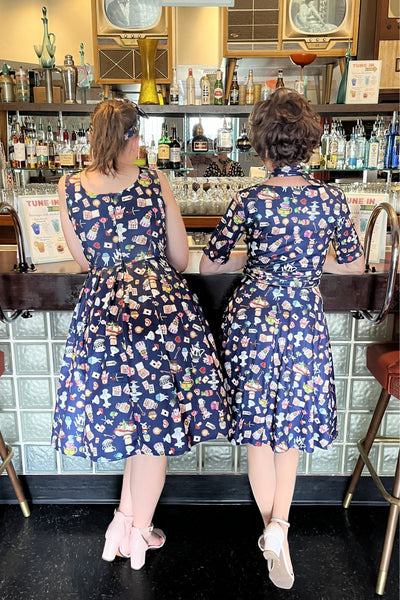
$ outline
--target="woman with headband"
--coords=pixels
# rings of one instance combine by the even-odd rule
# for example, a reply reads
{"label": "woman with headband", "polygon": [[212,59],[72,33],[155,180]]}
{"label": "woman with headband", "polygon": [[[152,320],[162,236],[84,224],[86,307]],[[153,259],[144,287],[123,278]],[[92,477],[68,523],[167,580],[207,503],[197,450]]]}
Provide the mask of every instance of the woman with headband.
{"label": "woman with headband", "polygon": [[114,99],[99,103],[93,114],[91,130],[92,164],[82,172],[63,176],[59,183],[61,220],[65,237],[73,257],[88,274],[72,318],[60,375],[53,430],[53,445],[67,456],[87,457],[94,461],[126,460],[120,503],[106,532],[103,559],[110,561],[118,554],[130,558],[132,569],[141,569],[147,549],[161,549],[166,539],[162,530],[153,528],[152,518],[164,484],[168,457],[180,456],[202,441],[223,438],[229,431],[230,417],[214,342],[196,299],[190,292],[181,273],[188,264],[188,248],[186,231],[178,208],[166,179],[160,172],[133,165],[138,153],[139,117],[147,115],[131,101]]}

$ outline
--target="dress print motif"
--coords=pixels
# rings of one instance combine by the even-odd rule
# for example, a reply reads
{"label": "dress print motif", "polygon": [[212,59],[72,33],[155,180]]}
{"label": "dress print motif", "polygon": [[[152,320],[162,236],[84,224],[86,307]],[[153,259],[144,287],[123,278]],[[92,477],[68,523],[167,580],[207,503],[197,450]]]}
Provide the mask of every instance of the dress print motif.
{"label": "dress print motif", "polygon": [[362,255],[362,249],[355,231],[343,193],[339,188],[323,184],[298,167],[284,167],[273,172],[274,177],[303,176],[309,183],[301,187],[288,187],[282,178],[282,186],[257,185],[242,191],[235,197],[213,234],[205,252],[211,261],[226,263],[231,251],[244,233],[248,256],[241,281],[226,309],[222,326],[223,358],[226,374],[228,397],[232,403],[234,433],[229,438],[236,444],[250,443],[254,445],[269,443],[275,452],[283,452],[290,448],[312,452],[315,447],[328,448],[337,435],[337,421],[333,366],[328,332],[319,285],[323,265],[331,240],[339,263],[351,262]]}
{"label": "dress print motif", "polygon": [[68,455],[89,457],[93,460],[115,461],[135,454],[180,455],[201,441],[223,437],[229,432],[230,418],[222,376],[213,338],[196,299],[189,291],[185,280],[166,260],[165,208],[157,172],[141,168],[136,183],[120,193],[96,195],[86,192],[81,185],[80,174],[67,175],[66,196],[69,216],[81,243],[90,268],[72,317],[59,379],[52,440],[56,448]]}

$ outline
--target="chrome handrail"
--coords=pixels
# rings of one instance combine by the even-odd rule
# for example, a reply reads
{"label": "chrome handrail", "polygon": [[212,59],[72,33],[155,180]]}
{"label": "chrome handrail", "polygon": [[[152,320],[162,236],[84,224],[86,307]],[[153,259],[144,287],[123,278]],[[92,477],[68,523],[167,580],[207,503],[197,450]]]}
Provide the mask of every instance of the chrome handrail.
{"label": "chrome handrail", "polygon": [[[33,264],[28,264],[26,255],[21,223],[18,215],[15,209],[9,204],[0,201],[0,215],[7,215],[11,216],[15,233],[17,246],[18,258],[19,264],[14,266],[14,270],[23,273],[36,270],[35,265]],[[11,323],[20,316],[23,318],[28,318],[32,316],[31,311],[23,309],[18,309],[12,312],[12,313],[8,318],[0,306],[0,322]]]}
{"label": "chrome handrail", "polygon": [[19,265],[14,268],[21,273],[35,270],[35,266],[32,264],[28,265],[27,261],[23,236],[21,223],[18,215],[15,209],[9,204],[0,201],[0,215],[7,215],[11,216],[15,233],[18,252]]}
{"label": "chrome handrail", "polygon": [[386,318],[394,295],[396,278],[399,258],[399,228],[397,215],[391,204],[384,202],[375,207],[369,219],[365,233],[364,244],[364,248],[366,267],[366,272],[370,271],[369,261],[369,257],[372,235],[377,219],[381,211],[385,210],[389,218],[391,230],[391,257],[387,284],[384,301],[381,309],[377,314],[372,314],[368,311],[358,311],[358,315],[373,323],[380,323]]}

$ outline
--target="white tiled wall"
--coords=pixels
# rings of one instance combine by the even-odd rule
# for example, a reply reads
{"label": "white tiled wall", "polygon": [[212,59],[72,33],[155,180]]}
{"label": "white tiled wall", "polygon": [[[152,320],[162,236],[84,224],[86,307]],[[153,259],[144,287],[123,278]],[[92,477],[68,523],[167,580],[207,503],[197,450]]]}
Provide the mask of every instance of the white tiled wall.
{"label": "white tiled wall", "polygon": [[[35,312],[30,319],[19,319],[9,326],[0,322],[0,348],[5,354],[5,374],[0,379],[0,428],[6,441],[13,446],[15,452],[14,465],[18,473],[31,474],[55,474],[123,472],[124,461],[96,464],[82,458],[62,456],[49,445],[57,379],[71,316],[70,312]],[[374,342],[392,340],[394,321],[392,315],[378,326],[363,320],[356,320],[349,314],[336,313],[327,315],[331,338],[336,378],[338,406],[339,438],[330,451],[317,450],[311,455],[301,454],[299,473],[305,475],[346,475],[351,473],[357,458],[356,441],[365,435],[375,405],[380,393],[380,387],[365,367],[365,353],[368,345]],[[234,447],[223,440],[199,445],[187,455],[169,459],[169,472],[195,474],[246,473],[246,447]],[[394,473],[397,457],[397,445],[388,443],[372,449],[371,456],[381,475],[390,475]],[[379,433],[391,436],[399,435],[400,402],[392,398]]]}

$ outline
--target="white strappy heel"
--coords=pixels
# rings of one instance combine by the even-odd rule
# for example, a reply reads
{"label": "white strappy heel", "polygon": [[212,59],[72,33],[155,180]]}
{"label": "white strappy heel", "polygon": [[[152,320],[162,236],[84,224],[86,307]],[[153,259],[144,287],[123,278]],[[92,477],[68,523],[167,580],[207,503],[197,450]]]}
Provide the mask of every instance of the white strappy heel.
{"label": "white strappy heel", "polygon": [[[131,568],[135,570],[141,569],[145,563],[146,551],[150,549],[160,549],[165,544],[166,538],[164,532],[160,529],[155,529],[152,523],[149,527],[141,529],[133,526],[131,532],[131,551],[130,556]],[[144,536],[152,533],[156,534],[161,539],[161,543],[158,545],[150,545]]]}
{"label": "white strappy heel", "polygon": [[285,554],[283,550],[283,545],[285,536],[281,526],[290,527],[288,522],[278,518],[272,518],[271,521],[265,529],[262,536],[258,539],[258,546],[262,551],[264,557],[268,562],[269,577],[276,587],[284,589],[289,589],[293,586],[294,580],[294,573],[289,568]]}

